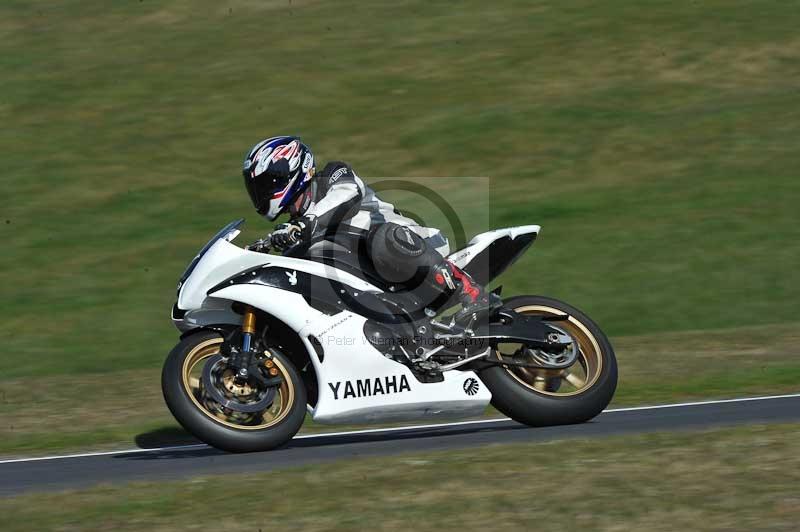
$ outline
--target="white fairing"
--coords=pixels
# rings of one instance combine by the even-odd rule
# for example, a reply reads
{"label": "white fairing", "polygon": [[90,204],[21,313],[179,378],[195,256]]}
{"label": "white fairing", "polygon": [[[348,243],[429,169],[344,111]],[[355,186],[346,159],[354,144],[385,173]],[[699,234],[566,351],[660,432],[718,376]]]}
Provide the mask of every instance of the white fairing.
{"label": "white fairing", "polygon": [[[491,394],[473,371],[453,371],[444,373],[444,382],[421,384],[405,365],[386,358],[369,344],[363,334],[364,317],[347,311],[333,316],[326,316],[311,323],[301,331],[301,337],[309,349],[318,377],[319,397],[316,405],[311,411],[314,421],[325,423],[349,423],[409,420],[427,418],[449,418],[477,416],[483,413],[491,398]],[[322,347],[324,355],[321,363],[309,340],[308,335],[316,337]]]}
{"label": "white fairing", "polygon": [[[207,297],[207,292],[220,283],[248,269],[266,264],[283,267],[333,279],[362,291],[381,292],[378,288],[348,273],[320,263],[293,258],[254,252],[237,247],[225,239],[220,239],[208,250],[180,289],[177,304],[179,308],[187,310],[187,316],[191,317],[196,311],[219,308],[219,302]],[[287,292],[279,291],[279,299],[286,296]],[[215,293],[216,298],[221,297]]]}
{"label": "white fairing", "polygon": [[509,237],[513,240],[522,235],[533,234],[538,234],[542,228],[537,225],[526,225],[494,230],[478,234],[471,240],[466,247],[449,255],[448,259],[462,269],[491,244],[500,238]]}
{"label": "white fairing", "polygon": [[[364,317],[346,311],[329,317],[309,306],[301,295],[271,287],[239,284],[215,292],[214,297],[246,303],[278,317],[299,334],[308,352],[316,373],[319,395],[316,405],[310,410],[314,420],[323,423],[362,423],[430,418],[453,418],[477,416],[483,413],[492,396],[474,372],[446,372],[441,383],[420,383],[405,365],[386,358],[369,344],[363,333]],[[322,348],[322,358],[317,352],[309,336],[315,337]]]}
{"label": "white fairing", "polygon": [[[230,243],[239,231],[235,231],[211,245],[179,290],[177,307],[186,313],[172,319],[182,332],[207,325],[224,323],[239,324],[242,318],[231,310],[231,302],[241,302],[263,310],[281,320],[297,333],[307,350],[317,376],[318,400],[310,410],[314,421],[326,423],[357,423],[436,418],[454,418],[480,415],[489,403],[491,394],[473,371],[446,371],[441,382],[421,383],[407,366],[385,357],[368,342],[363,333],[365,317],[346,310],[331,316],[312,308],[300,294],[268,286],[253,284],[233,284],[217,289],[211,298],[208,291],[236,275],[261,265],[277,266],[335,280],[364,292],[381,292],[378,288],[350,274],[317,262],[247,251]],[[498,238],[539,232],[539,226],[524,226],[497,230],[477,235],[464,249],[449,256],[461,268]],[[321,356],[314,344],[314,337],[321,347]]]}

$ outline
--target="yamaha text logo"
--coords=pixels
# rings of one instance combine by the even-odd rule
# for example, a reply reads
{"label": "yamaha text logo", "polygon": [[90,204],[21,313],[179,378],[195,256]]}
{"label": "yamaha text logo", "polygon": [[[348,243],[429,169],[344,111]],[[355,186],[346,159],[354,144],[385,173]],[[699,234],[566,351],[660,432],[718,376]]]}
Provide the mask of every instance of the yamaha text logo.
{"label": "yamaha text logo", "polygon": [[394,394],[411,390],[408,380],[405,375],[401,375],[399,379],[395,376],[391,376],[362,379],[351,381],[337,382],[328,384],[334,396],[334,400],[353,398],[368,397],[379,395]]}
{"label": "yamaha text logo", "polygon": [[478,381],[474,378],[469,378],[464,381],[463,388],[466,394],[471,396],[477,394],[479,387]]}

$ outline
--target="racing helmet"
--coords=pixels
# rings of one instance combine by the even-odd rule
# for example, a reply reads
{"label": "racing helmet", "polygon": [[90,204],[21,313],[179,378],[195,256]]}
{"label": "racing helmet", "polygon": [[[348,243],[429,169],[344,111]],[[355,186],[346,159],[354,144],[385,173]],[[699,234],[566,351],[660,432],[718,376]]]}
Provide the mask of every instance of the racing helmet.
{"label": "racing helmet", "polygon": [[308,185],[314,174],[314,159],[312,151],[295,136],[279,136],[265,139],[254,146],[245,157],[243,167],[243,175],[247,191],[257,212],[271,221],[276,219]]}

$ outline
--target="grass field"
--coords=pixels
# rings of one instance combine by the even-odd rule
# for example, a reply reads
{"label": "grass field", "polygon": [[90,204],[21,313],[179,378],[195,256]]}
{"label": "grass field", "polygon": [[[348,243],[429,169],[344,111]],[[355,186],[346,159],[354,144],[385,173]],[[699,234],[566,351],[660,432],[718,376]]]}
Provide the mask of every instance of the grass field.
{"label": "grass field", "polygon": [[[538,293],[560,297],[589,312],[613,339],[644,338],[630,354],[620,348],[620,400],[633,401],[797,388],[800,365],[796,342],[800,292],[796,268],[800,260],[800,149],[800,2],[781,0],[498,2],[351,2],[211,0],[113,3],[90,0],[38,3],[7,0],[0,5],[0,227],[2,250],[0,411],[13,448],[48,447],[71,432],[48,431],[28,421],[28,413],[46,411],[57,417],[68,396],[65,421],[108,442],[166,418],[150,379],[177,338],[168,318],[177,278],[192,255],[218,227],[239,216],[251,219],[243,241],[268,229],[253,214],[240,181],[240,162],[245,150],[265,135],[299,132],[322,159],[345,158],[364,176],[489,176],[490,187],[454,192],[450,201],[471,220],[476,202],[489,205],[486,226],[541,223],[543,235],[531,252],[501,279],[507,293]],[[768,350],[781,364],[762,368],[741,346]],[[699,349],[710,342],[720,346],[706,365]],[[674,355],[654,364],[647,351]],[[129,382],[148,383],[139,393]],[[694,343],[674,345],[686,334]]]}
{"label": "grass field", "polygon": [[[263,474],[205,477],[188,481],[139,483],[53,494],[40,494],[0,500],[0,526],[4,530],[206,530],[211,522],[229,531],[270,530],[278,522],[283,530],[571,530],[586,529],[602,531],[636,530],[663,531],[759,530],[794,531],[800,518],[800,498],[796,489],[800,478],[800,425],[715,430],[701,433],[641,435],[610,439],[557,441],[548,443],[485,447],[478,452],[467,450],[351,460]],[[236,500],[236,511],[226,511],[226,500]]]}

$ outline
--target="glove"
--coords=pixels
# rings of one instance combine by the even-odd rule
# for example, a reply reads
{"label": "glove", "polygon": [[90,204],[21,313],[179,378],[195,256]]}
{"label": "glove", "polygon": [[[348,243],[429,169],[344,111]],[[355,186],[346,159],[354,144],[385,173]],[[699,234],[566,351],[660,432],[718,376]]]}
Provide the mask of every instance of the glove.
{"label": "glove", "polygon": [[303,217],[291,222],[278,225],[270,237],[272,245],[278,249],[284,250],[292,245],[310,242],[316,228],[316,220],[310,217]]}
{"label": "glove", "polygon": [[302,228],[296,223],[284,223],[278,225],[270,236],[271,245],[279,250],[283,250],[298,242],[298,235],[302,232]]}

